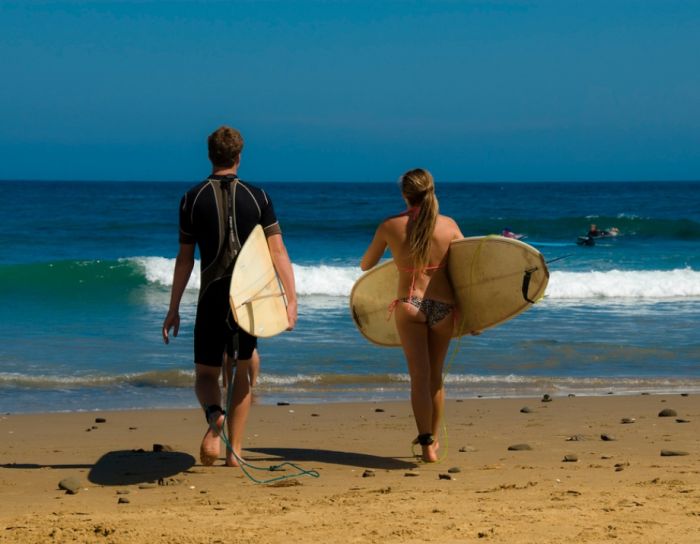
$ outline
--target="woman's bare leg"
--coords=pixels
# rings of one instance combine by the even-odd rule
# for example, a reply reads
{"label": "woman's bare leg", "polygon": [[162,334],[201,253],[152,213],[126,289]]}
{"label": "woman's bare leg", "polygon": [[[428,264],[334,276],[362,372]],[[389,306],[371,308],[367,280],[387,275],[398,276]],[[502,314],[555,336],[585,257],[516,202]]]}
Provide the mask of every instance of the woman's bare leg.
{"label": "woman's bare leg", "polygon": [[444,390],[443,375],[444,361],[448,351],[453,329],[453,320],[451,314],[429,329],[428,339],[430,366],[430,384],[432,403],[432,434],[437,438],[444,411]]}
{"label": "woman's bare leg", "polygon": [[[433,408],[433,402],[431,388],[431,368],[429,352],[428,328],[423,315],[415,308],[406,304],[398,304],[395,311],[395,318],[404,353],[406,358],[411,384],[411,401],[415,420],[419,435],[432,434]],[[435,444],[422,446],[422,457],[425,461],[432,462],[437,460]]]}

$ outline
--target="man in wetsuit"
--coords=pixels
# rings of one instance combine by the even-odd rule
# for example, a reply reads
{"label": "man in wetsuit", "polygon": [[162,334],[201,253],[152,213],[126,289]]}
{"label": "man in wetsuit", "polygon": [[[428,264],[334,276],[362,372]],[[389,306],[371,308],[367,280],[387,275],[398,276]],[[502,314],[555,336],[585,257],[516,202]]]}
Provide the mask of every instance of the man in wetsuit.
{"label": "man in wetsuit", "polygon": [[170,305],[162,327],[163,342],[169,343],[170,328],[176,337],[180,326],[179,305],[195,263],[195,245],[199,246],[201,262],[201,281],[194,332],[195,390],[198,400],[204,409],[208,427],[201,444],[200,457],[203,464],[212,465],[220,455],[219,437],[224,419],[219,379],[224,358],[236,361],[232,398],[228,420],[228,430],[233,451],[227,451],[226,462],[227,466],[237,466],[241,453],[242,438],[251,403],[251,389],[257,373],[257,339],[239,328],[233,319],[229,304],[229,286],[234,263],[241,247],[256,225],[260,224],[264,230],[274,265],[286,293],[289,330],[294,327],[297,317],[297,305],[293,272],[270,197],[262,190],[237,178],[243,144],[242,135],[233,128],[222,126],[209,136],[208,144],[212,173],[207,179],[190,189],[182,198],[180,205],[179,251],[176,259]]}

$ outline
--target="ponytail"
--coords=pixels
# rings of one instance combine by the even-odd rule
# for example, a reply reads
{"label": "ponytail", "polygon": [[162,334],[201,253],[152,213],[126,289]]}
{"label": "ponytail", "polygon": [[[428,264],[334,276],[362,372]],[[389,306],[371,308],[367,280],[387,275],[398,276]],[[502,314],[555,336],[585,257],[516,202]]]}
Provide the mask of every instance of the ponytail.
{"label": "ponytail", "polygon": [[432,176],[427,170],[415,169],[404,174],[401,179],[402,192],[411,206],[420,207],[409,231],[408,239],[410,255],[415,269],[423,269],[429,262],[429,256],[431,240],[439,212],[439,206],[434,190],[434,182]]}

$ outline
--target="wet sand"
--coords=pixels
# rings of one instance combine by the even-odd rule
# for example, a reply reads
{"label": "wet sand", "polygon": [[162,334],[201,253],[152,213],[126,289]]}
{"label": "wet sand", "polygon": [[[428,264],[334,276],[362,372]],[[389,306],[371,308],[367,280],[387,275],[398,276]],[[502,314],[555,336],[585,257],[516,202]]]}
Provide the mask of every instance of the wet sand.
{"label": "wet sand", "polygon": [[[297,543],[327,542],[569,542],[700,543],[700,396],[611,395],[603,397],[554,397],[550,403],[537,398],[448,400],[446,408],[446,431],[440,435],[442,461],[434,464],[422,464],[411,455],[411,440],[416,433],[408,402],[267,406],[254,406],[245,442],[245,458],[262,469],[288,461],[320,474],[263,484],[254,483],[239,469],[223,467],[223,454],[216,466],[202,467],[197,458],[205,421],[199,410],[100,412],[33,415],[3,415],[0,419],[0,542]],[[75,495],[58,488],[59,481],[76,477],[79,488]],[[277,478],[289,471],[250,470],[259,479]],[[658,417],[663,408],[676,410],[677,416]],[[530,449],[511,451],[509,447],[525,443]]]}

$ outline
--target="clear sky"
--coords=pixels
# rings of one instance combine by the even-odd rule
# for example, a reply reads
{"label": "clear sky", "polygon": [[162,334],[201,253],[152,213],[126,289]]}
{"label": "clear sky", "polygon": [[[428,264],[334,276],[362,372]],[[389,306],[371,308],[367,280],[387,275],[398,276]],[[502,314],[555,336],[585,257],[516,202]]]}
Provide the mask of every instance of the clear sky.
{"label": "clear sky", "polygon": [[207,175],[206,136],[222,123],[238,127],[246,138],[241,174],[247,180],[389,181],[413,166],[427,167],[441,181],[606,180],[700,179],[700,1],[504,1],[243,1],[107,2],[0,1],[0,179],[197,180]]}

